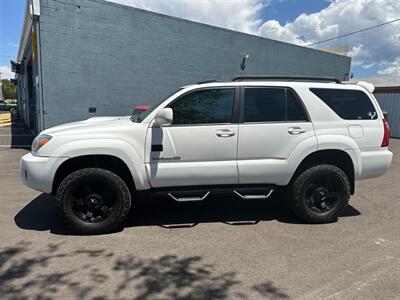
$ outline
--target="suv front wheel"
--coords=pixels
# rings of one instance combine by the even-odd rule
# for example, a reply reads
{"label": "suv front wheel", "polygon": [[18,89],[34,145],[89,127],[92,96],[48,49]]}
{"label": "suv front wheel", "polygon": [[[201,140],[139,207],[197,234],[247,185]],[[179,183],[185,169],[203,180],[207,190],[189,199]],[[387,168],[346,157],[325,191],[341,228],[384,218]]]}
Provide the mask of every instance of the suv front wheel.
{"label": "suv front wheel", "polygon": [[131,196],[128,188],[124,181],[116,174],[108,170],[97,168],[86,168],[74,172],[67,176],[61,183],[57,191],[56,197],[59,208],[65,222],[74,232],[81,234],[93,234],[108,233],[116,230],[121,226],[130,209],[131,203]]}
{"label": "suv front wheel", "polygon": [[348,204],[351,189],[349,180],[346,174],[339,168],[333,165],[324,164],[315,166],[303,171],[294,181],[290,187],[290,196],[288,200],[290,206],[296,215],[305,221],[311,223],[327,223],[335,221],[340,213]]}

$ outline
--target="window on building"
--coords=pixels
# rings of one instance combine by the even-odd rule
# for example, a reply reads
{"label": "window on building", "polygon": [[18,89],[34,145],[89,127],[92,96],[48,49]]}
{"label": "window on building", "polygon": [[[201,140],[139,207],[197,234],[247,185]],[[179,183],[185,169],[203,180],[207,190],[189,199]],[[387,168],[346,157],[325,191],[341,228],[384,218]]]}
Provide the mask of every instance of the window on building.
{"label": "window on building", "polygon": [[297,121],[308,121],[304,110],[296,95],[290,89],[282,88],[270,88],[256,87],[254,88],[250,87],[245,89],[244,120],[246,122],[274,122]]}
{"label": "window on building", "polygon": [[362,91],[357,90],[353,90],[318,88],[312,88],[309,90],[324,102],[339,116],[344,119],[352,120],[375,119],[377,118],[377,114],[375,109],[369,97]]}
{"label": "window on building", "polygon": [[235,89],[231,88],[227,88],[225,89],[214,89],[198,90],[183,96],[169,106],[169,107],[173,109],[173,124],[175,125],[188,124],[186,125],[195,124],[229,123],[232,121],[234,102]]}

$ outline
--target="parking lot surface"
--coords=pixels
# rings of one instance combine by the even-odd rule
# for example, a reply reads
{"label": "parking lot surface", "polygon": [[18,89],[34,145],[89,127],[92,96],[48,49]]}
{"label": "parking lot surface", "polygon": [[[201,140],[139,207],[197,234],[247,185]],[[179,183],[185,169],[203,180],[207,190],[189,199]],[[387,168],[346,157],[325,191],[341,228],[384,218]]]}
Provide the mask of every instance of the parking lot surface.
{"label": "parking lot surface", "polygon": [[[20,183],[18,170],[20,157],[28,150],[0,147],[0,294],[2,299],[55,298],[116,299],[347,299],[400,299],[400,194],[398,190],[400,182],[400,140],[391,140],[391,150],[396,154],[389,173],[380,178],[358,182],[349,206],[336,223],[320,225],[303,224],[286,209],[280,196],[264,201],[241,201],[233,197],[214,198],[200,204],[176,204],[166,199],[147,199],[133,202],[133,210],[123,230],[109,235],[93,236],[71,236],[58,218],[52,197],[32,190]],[[1,129],[4,136],[7,129]]]}

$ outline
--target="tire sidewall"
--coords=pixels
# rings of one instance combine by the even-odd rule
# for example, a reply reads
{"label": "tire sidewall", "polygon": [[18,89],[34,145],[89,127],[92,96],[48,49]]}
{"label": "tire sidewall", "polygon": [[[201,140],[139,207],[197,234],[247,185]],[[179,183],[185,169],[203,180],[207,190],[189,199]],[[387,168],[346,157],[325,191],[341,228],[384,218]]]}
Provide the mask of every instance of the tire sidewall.
{"label": "tire sidewall", "polygon": [[[342,170],[335,166],[331,165],[317,165],[306,170],[297,177],[292,187],[292,199],[289,200],[295,205],[291,207],[297,215],[304,220],[313,223],[327,223],[336,221],[337,218],[341,211],[347,206],[350,196],[350,184],[346,174]],[[317,213],[308,206],[306,200],[306,196],[308,184],[316,177],[321,176],[327,176],[327,175],[336,177],[341,183],[342,194],[335,205],[334,208],[324,213]]]}
{"label": "tire sidewall", "polygon": [[[61,183],[56,196],[59,206],[60,211],[66,223],[74,232],[82,234],[98,234],[111,232],[117,229],[122,223],[129,211],[131,206],[131,198],[129,190],[124,181],[114,173],[105,169],[91,168],[87,168],[76,171],[67,176]],[[78,218],[78,216],[72,211],[72,198],[69,197],[71,188],[81,180],[89,177],[90,176],[100,177],[104,180],[108,181],[115,189],[118,193],[115,197],[116,205],[111,215],[101,222],[95,223],[86,222]]]}

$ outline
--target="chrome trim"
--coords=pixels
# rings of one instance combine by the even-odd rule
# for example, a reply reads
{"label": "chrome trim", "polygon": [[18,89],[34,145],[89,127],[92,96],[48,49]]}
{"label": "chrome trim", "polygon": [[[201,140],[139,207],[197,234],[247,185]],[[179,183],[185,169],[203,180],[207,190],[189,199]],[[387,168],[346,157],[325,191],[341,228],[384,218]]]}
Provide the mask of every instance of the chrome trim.
{"label": "chrome trim", "polygon": [[242,199],[247,200],[264,199],[266,199],[270,197],[274,190],[275,189],[270,189],[270,190],[267,195],[243,195],[238,192],[239,191],[234,190],[233,192]]}
{"label": "chrome trim", "polygon": [[171,194],[173,193],[168,193],[168,197],[169,195],[174,201],[181,202],[199,201],[203,201],[210,193],[210,191],[209,190],[206,194],[201,197],[186,197],[178,198],[173,195]]}

